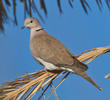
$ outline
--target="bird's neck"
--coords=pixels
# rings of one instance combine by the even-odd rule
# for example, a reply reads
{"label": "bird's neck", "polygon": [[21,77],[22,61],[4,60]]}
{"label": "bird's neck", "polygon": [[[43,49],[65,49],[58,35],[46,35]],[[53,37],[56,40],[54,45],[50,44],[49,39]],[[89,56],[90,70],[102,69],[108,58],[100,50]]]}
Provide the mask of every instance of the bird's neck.
{"label": "bird's neck", "polygon": [[42,32],[43,28],[40,26],[36,27],[31,29],[31,38],[35,37],[34,36],[44,33]]}
{"label": "bird's neck", "polygon": [[41,30],[39,29],[44,29],[40,26],[36,27],[31,28],[31,30],[32,32],[37,31]]}
{"label": "bird's neck", "polygon": [[[41,28],[43,27],[35,27],[37,28],[33,28],[31,29],[30,40],[30,45],[31,51],[33,51],[36,46],[35,45],[36,38],[39,38],[40,35],[45,34],[45,31]],[[34,53],[36,52],[32,52],[32,55]]]}

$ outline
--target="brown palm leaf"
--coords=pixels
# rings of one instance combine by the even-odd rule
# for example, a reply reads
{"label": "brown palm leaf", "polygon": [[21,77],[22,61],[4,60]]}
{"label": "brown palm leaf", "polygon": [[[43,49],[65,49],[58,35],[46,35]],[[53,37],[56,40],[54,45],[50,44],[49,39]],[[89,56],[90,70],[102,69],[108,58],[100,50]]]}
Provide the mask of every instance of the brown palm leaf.
{"label": "brown palm leaf", "polygon": [[[16,16],[16,12],[17,6],[16,7],[17,3],[16,0],[0,0],[0,30],[3,31],[4,31],[4,27],[3,26],[5,22],[6,24],[6,20],[8,20],[9,11],[8,13],[6,10],[6,8],[9,7],[13,7],[13,15],[15,24],[17,25],[17,21],[18,21]],[[24,13],[25,11],[24,16],[25,18],[27,13],[29,16],[32,16],[32,10],[36,11],[36,12],[42,21],[44,22],[44,21],[39,11],[38,12],[36,1],[38,0],[19,0],[20,2],[24,4]],[[90,8],[90,3],[89,5],[88,0],[78,0],[80,1],[83,8],[86,14],[87,13],[88,15],[88,10],[87,8],[91,9]],[[43,10],[46,16],[48,13],[47,9],[48,5],[47,6],[45,2],[48,2],[45,0],[40,0],[40,5],[42,10]],[[58,7],[61,14],[63,12],[62,7],[61,5],[63,1],[59,0],[56,0],[57,2]],[[96,1],[97,4],[100,10],[101,10],[102,4],[102,0],[93,0]],[[75,0],[68,0],[68,5],[72,8],[73,8],[73,4]],[[106,4],[110,10],[110,0],[105,0]]]}
{"label": "brown palm leaf", "polygon": [[[48,70],[48,72],[44,70],[40,70],[38,71],[33,73],[29,73],[21,76],[21,77],[16,78],[16,80],[10,82],[6,82],[3,86],[0,87],[0,100],[22,100],[20,99],[25,98],[25,100],[29,100],[40,90],[42,91],[38,99],[39,100],[46,94],[48,94],[48,95],[45,99],[47,100],[52,93],[53,93],[56,99],[57,100],[58,98],[58,97],[55,90],[56,90],[56,89],[66,78],[70,73],[68,72],[57,71],[55,72],[49,72]],[[99,47],[97,48],[92,48],[94,49],[87,50],[79,55],[78,57],[77,55],[77,59],[82,62],[83,62],[88,60],[87,64],[88,63],[97,57],[105,53],[110,52],[110,47]],[[49,95],[47,91],[49,87],[52,87],[52,89],[50,93],[49,92]],[[56,86],[53,85],[55,80],[58,82]]]}

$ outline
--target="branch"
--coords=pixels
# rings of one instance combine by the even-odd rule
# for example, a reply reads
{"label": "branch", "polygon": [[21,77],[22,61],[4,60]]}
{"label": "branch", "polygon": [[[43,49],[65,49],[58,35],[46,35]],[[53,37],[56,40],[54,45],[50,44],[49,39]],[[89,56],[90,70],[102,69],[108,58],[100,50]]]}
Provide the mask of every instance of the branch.
{"label": "branch", "polygon": [[[5,83],[3,87],[2,85],[0,88],[0,99],[5,100],[19,100],[23,98],[25,98],[25,100],[31,99],[39,90],[42,90],[41,95],[40,95],[38,100],[40,100],[41,97],[45,95],[45,93],[47,93],[48,88],[51,86],[55,88],[52,89],[52,90],[48,95],[46,98],[47,100],[49,96],[53,93],[54,93],[56,100],[57,98],[57,96],[55,90],[56,89],[58,88],[70,73],[65,71],[64,72],[60,71],[52,72],[48,71],[48,72],[44,70],[39,70],[39,71],[32,73],[26,74],[20,77],[16,78],[16,80],[9,82]],[[99,48],[95,48],[88,50],[87,50],[83,52],[78,56],[77,57],[78,60],[82,62],[87,61],[86,63],[88,63],[95,59],[97,57],[105,53],[110,52],[110,47],[97,47]],[[58,84],[54,87],[53,85],[53,83],[55,80],[59,81]],[[57,79],[61,79],[60,81]],[[110,78],[110,75],[109,76]]]}

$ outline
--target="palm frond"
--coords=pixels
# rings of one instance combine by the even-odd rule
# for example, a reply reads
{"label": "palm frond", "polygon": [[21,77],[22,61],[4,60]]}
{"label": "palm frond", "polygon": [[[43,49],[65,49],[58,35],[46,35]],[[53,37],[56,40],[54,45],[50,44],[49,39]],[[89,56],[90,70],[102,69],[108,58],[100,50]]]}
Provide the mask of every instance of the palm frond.
{"label": "palm frond", "polygon": [[57,0],[57,3],[60,13],[64,12],[62,11],[61,2],[60,0]]}
{"label": "palm frond", "polygon": [[101,11],[102,1],[101,0],[96,0],[96,2],[98,6],[98,7]]}
{"label": "palm frond", "polygon": [[40,3],[41,7],[44,11],[47,16],[47,11],[46,6],[44,0],[40,0]]}
{"label": "palm frond", "polygon": [[90,7],[86,0],[80,0],[82,6],[86,14],[88,14],[87,6],[90,10]]}
{"label": "palm frond", "polygon": [[[18,2],[15,1],[17,0],[0,0],[0,30],[4,31],[4,27],[3,26],[6,21],[6,18],[8,21],[8,18],[9,12],[6,12],[6,8],[9,7],[13,6],[11,7],[13,7],[12,11],[13,9],[13,15],[15,24],[17,25],[17,22],[18,20],[16,16],[16,12],[17,6],[16,6]],[[32,16],[32,10],[35,10],[41,20],[44,22],[43,18],[37,8],[37,4],[38,3],[34,2],[38,0],[20,0],[18,1],[24,4],[24,16],[25,18],[27,13],[29,16]],[[82,3],[81,4],[86,14],[87,13],[88,15],[88,8],[91,9],[90,5],[87,0],[80,0],[78,1]],[[48,13],[47,9],[48,5],[47,6],[45,2],[47,2],[46,0],[44,1],[45,0],[40,0],[40,5],[42,10],[43,10],[46,16]],[[63,1],[59,0],[55,0],[57,1],[57,5],[59,9],[60,14],[61,13],[63,12],[62,7],[61,5]],[[102,6],[103,5],[102,0],[93,0],[96,1],[97,4],[100,10],[101,10]],[[73,4],[75,0],[68,0],[68,5],[72,8],[73,8]],[[110,10],[110,0],[105,0],[107,6]]]}
{"label": "palm frond", "polygon": [[105,0],[108,7],[110,10],[110,0]]}
{"label": "palm frond", "polygon": [[17,26],[17,22],[16,13],[16,0],[13,0],[13,11],[14,21]]}
{"label": "palm frond", "polygon": [[105,76],[106,79],[110,78],[110,73]]}
{"label": "palm frond", "polygon": [[[29,73],[21,76],[21,77],[16,78],[16,80],[10,82],[6,82],[3,86],[0,87],[0,100],[19,100],[23,98],[25,98],[25,100],[28,100],[32,98],[37,92],[41,90],[41,93],[39,97],[38,96],[38,100],[40,100],[45,94],[46,93],[47,95],[46,100],[49,98],[52,93],[53,93],[56,99],[58,98],[58,97],[55,90],[60,86],[58,85],[61,85],[63,81],[67,78],[70,73],[68,72],[56,71],[52,72],[43,70],[39,70],[39,71],[33,73]],[[82,62],[89,60],[89,62],[96,58],[97,57],[105,53],[110,52],[110,47],[97,47],[99,48],[95,48],[88,50],[87,50],[79,55],[78,57],[77,55],[77,59]],[[51,86],[52,88],[52,89],[50,93],[49,94],[48,90]],[[54,86],[54,81],[57,81],[58,82],[56,86]]]}
{"label": "palm frond", "polygon": [[3,31],[4,29],[3,25],[6,21],[7,17],[8,19],[7,13],[3,4],[2,0],[0,2],[0,30]]}

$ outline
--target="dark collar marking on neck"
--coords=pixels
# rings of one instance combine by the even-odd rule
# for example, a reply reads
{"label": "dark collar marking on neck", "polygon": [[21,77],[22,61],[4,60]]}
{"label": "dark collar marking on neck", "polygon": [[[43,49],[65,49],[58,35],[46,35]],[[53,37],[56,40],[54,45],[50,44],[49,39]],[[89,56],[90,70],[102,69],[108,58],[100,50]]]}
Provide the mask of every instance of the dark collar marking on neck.
{"label": "dark collar marking on neck", "polygon": [[43,30],[43,28],[38,29],[36,30],[37,32]]}

